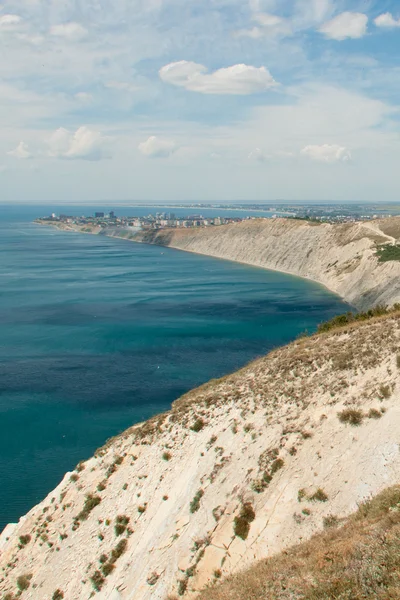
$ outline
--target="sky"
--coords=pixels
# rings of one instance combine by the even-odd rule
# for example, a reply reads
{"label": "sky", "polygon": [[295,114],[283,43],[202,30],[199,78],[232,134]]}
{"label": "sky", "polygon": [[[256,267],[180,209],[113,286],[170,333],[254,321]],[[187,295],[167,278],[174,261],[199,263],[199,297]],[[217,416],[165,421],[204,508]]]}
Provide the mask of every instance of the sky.
{"label": "sky", "polygon": [[213,202],[293,200],[392,202],[400,199],[400,0],[112,0],[4,0],[0,6],[0,202],[192,201]]}

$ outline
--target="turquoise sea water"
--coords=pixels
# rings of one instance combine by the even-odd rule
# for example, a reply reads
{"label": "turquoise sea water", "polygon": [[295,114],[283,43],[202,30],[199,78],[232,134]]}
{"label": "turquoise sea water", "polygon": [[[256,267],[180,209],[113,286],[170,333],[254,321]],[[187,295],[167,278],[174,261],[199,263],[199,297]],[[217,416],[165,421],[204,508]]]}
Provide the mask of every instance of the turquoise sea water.
{"label": "turquoise sea water", "polygon": [[274,347],[290,341],[305,329],[314,330],[316,325],[347,308],[338,298],[316,284],[282,274],[177,251],[95,236],[63,232],[32,224],[33,218],[53,211],[87,215],[93,208],[0,207],[0,531],[7,522],[15,521],[45,496],[76,463],[87,457],[108,438],[136,422],[169,408],[172,401],[186,391],[212,378],[224,375]]}

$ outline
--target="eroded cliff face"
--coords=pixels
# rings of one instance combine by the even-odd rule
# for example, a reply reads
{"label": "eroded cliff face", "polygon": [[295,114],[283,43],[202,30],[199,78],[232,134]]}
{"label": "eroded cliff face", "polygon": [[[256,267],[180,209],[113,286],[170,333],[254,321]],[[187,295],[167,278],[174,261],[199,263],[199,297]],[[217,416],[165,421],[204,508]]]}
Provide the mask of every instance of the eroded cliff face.
{"label": "eroded cliff face", "polygon": [[95,456],[66,475],[58,487],[14,527],[8,528],[0,538],[0,597],[12,598],[22,586],[21,600],[84,600],[94,596],[103,600],[165,600],[170,594],[188,599],[208,584],[311,536],[323,527],[323,519],[332,515],[343,517],[355,510],[359,502],[400,479],[400,317],[399,313],[297,341],[253,363],[233,375],[209,383],[177,400],[171,411],[136,426],[106,444]]}
{"label": "eroded cliff face", "polygon": [[378,263],[375,248],[376,244],[392,243],[400,239],[400,216],[370,222],[332,225],[289,219],[258,219],[225,226],[196,229],[174,229],[155,232],[141,232],[135,236],[134,240],[162,245],[275,270],[311,279],[324,285],[358,308],[367,308],[380,303],[390,305],[400,301],[400,262],[393,261],[384,263]]}

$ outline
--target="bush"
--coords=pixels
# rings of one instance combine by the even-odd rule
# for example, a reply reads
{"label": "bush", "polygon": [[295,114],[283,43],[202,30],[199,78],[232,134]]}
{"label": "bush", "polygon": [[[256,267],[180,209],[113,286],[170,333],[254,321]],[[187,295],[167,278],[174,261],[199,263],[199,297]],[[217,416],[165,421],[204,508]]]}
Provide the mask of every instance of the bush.
{"label": "bush", "polygon": [[30,582],[32,578],[32,574],[23,574],[25,575],[20,575],[17,579],[17,586],[18,588],[21,592],[27,590],[30,586]]}
{"label": "bush", "polygon": [[87,520],[88,517],[91,511],[101,502],[101,498],[99,496],[95,496],[89,493],[86,497],[83,509],[80,512],[75,518],[75,520]]}
{"label": "bush", "polygon": [[190,428],[192,431],[197,432],[201,431],[205,425],[205,423],[203,419],[202,418],[198,418]]}
{"label": "bush", "polygon": [[90,577],[90,581],[92,582],[93,587],[96,591],[100,591],[104,584],[105,580],[100,571],[95,571],[95,573]]}
{"label": "bush", "polygon": [[309,500],[315,502],[315,501],[322,502],[326,502],[328,499],[328,495],[320,488],[318,488],[318,489],[315,493],[308,497]]}
{"label": "bush", "polygon": [[31,537],[28,533],[28,535],[23,535],[19,537],[19,540],[20,544],[24,546],[28,544],[31,540]]}
{"label": "bush", "polygon": [[358,426],[362,424],[364,416],[363,412],[359,410],[353,409],[346,409],[341,412],[337,414],[340,422],[348,424],[352,426]]}
{"label": "bush", "polygon": [[106,481],[104,480],[102,481],[98,484],[97,489],[99,492],[104,491],[106,488]]}
{"label": "bush", "polygon": [[127,516],[123,515],[119,515],[116,519],[116,524],[114,528],[116,536],[122,535],[125,531],[127,526],[128,525],[130,520]]}
{"label": "bush", "polygon": [[200,507],[200,501],[201,499],[204,495],[204,490],[200,489],[195,495],[190,504],[190,513],[194,513],[198,511]]}
{"label": "bush", "polygon": [[367,416],[371,419],[379,419],[383,416],[382,415],[381,411],[377,410],[378,409],[371,408]]}
{"label": "bush", "polygon": [[58,589],[53,593],[52,600],[62,600],[64,597],[64,593],[59,589]]}
{"label": "bush", "polygon": [[104,564],[101,569],[104,576],[106,577],[115,569],[115,565],[113,563],[109,562],[105,564]]}
{"label": "bush", "polygon": [[112,551],[111,553],[111,557],[109,562],[115,563],[126,550],[127,546],[128,543],[126,539],[122,539]]}
{"label": "bush", "polygon": [[400,261],[400,245],[388,244],[384,244],[377,247],[376,253],[378,257],[378,262],[396,261]]}
{"label": "bush", "polygon": [[166,461],[169,461],[171,459],[172,455],[169,451],[167,451],[162,454],[162,459]]}
{"label": "bush", "polygon": [[325,529],[338,527],[339,521],[337,517],[333,515],[329,515],[323,518],[323,525]]}
{"label": "bush", "polygon": [[248,536],[250,528],[250,523],[254,521],[256,515],[255,514],[253,507],[250,502],[248,502],[243,504],[239,515],[234,518],[234,532],[236,536],[242,538],[240,539],[246,540]]}

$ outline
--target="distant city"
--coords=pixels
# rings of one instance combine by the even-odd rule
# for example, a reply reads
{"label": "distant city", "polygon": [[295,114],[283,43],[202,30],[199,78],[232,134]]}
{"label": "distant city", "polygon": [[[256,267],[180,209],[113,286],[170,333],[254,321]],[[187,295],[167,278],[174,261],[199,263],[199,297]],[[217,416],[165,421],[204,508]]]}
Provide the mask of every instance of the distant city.
{"label": "distant city", "polygon": [[128,227],[144,229],[183,228],[214,227],[256,218],[274,218],[283,217],[323,222],[340,223],[376,219],[400,214],[400,205],[379,206],[375,205],[334,204],[330,205],[323,204],[319,205],[313,204],[307,205],[277,204],[273,206],[264,204],[238,205],[205,205],[189,205],[174,206],[175,209],[210,210],[232,211],[252,213],[259,212],[260,216],[248,215],[226,216],[222,214],[215,216],[204,216],[200,213],[183,216],[177,215],[166,207],[163,211],[151,213],[146,216],[128,215],[129,216],[117,215],[115,209],[109,212],[97,211],[92,215],[81,216],[62,214],[58,215],[54,213],[47,217],[43,217],[42,220],[61,222],[67,225],[91,226],[95,225],[103,228],[112,227]]}

